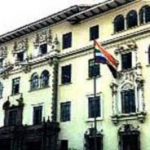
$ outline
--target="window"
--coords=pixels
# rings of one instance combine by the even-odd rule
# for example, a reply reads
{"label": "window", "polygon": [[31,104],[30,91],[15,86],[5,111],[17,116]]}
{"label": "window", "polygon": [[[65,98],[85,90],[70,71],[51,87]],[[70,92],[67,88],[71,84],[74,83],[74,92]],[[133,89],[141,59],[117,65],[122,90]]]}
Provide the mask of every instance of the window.
{"label": "window", "polygon": [[34,73],[31,77],[31,90],[35,90],[39,88],[39,78],[37,73]]}
{"label": "window", "polygon": [[43,44],[39,46],[40,51],[40,55],[41,54],[43,55],[47,53],[47,44]]}
{"label": "window", "polygon": [[0,61],[0,68],[4,67],[3,66],[4,59],[1,58]]}
{"label": "window", "polygon": [[101,115],[101,107],[100,98],[98,95],[97,98],[96,96],[94,100],[94,97],[89,97],[88,100],[88,104],[89,116],[88,114],[89,118],[100,117]]}
{"label": "window", "polygon": [[3,94],[3,86],[1,82],[0,83],[0,98],[2,98]]}
{"label": "window", "polygon": [[60,146],[60,150],[68,150],[68,140],[61,140]]}
{"label": "window", "polygon": [[100,74],[100,65],[99,64],[94,62],[94,59],[90,59],[89,62],[89,78],[91,78],[95,76],[99,76]]}
{"label": "window", "polygon": [[139,14],[140,18],[140,22],[141,24],[150,22],[150,6],[143,6],[145,7],[141,7],[143,8],[141,9]]}
{"label": "window", "polygon": [[70,48],[72,45],[72,33],[70,32],[71,33],[67,33],[63,35],[63,49]]}
{"label": "window", "polygon": [[127,28],[131,28],[137,26],[137,12],[133,10],[131,10],[127,15]]}
{"label": "window", "polygon": [[46,70],[44,70],[41,75],[41,84],[40,82],[41,87],[48,87],[49,83],[49,72]]}
{"label": "window", "polygon": [[71,65],[66,65],[68,66],[63,66],[61,70],[61,80],[62,84],[66,84],[71,82]]}
{"label": "window", "polygon": [[60,117],[61,115],[61,120],[62,122],[69,121],[70,121],[71,118],[70,118],[71,104],[70,102],[64,102],[66,103],[61,103],[61,112]]}
{"label": "window", "polygon": [[114,20],[114,31],[117,32],[124,30],[124,17],[121,15],[117,16]]}
{"label": "window", "polygon": [[34,109],[33,120],[33,124],[36,125],[41,123],[42,121],[42,106],[38,106],[33,108]]}
{"label": "window", "polygon": [[121,148],[119,149],[124,150],[140,150],[139,133],[138,135],[135,131],[135,133],[133,132],[134,133],[130,132],[132,133],[129,132],[128,134],[123,134],[121,137]]}
{"label": "window", "polygon": [[121,92],[121,96],[122,106],[122,113],[132,113],[136,112],[135,96],[135,93],[133,89],[129,89],[131,90],[126,90]]}
{"label": "window", "polygon": [[12,95],[18,94],[19,93],[20,83],[20,78],[16,78],[12,80]]}
{"label": "window", "polygon": [[128,53],[126,53],[121,55],[122,63],[122,70],[131,69],[132,67],[132,53],[130,52]]}
{"label": "window", "polygon": [[98,39],[99,37],[99,26],[97,25],[90,28],[90,40]]}
{"label": "window", "polygon": [[17,61],[21,62],[22,61],[24,60],[24,52],[19,52],[21,53],[17,53]]}
{"label": "window", "polygon": [[12,126],[17,124],[17,110],[13,110],[9,112],[8,123],[9,126]]}

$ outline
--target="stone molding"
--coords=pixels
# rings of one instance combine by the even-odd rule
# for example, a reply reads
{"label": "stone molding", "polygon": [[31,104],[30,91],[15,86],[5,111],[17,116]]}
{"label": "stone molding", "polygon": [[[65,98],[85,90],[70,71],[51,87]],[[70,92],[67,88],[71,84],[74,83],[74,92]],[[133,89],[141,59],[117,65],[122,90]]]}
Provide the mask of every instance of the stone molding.
{"label": "stone molding", "polygon": [[14,42],[13,53],[14,54],[26,51],[28,50],[28,38],[27,38],[17,41]]}

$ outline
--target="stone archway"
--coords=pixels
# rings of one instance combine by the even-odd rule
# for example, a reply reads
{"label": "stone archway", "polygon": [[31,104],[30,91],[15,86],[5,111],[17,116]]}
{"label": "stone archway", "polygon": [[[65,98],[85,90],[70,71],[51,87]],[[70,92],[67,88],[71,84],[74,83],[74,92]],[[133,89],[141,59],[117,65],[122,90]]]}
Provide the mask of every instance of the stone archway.
{"label": "stone archway", "polygon": [[96,145],[97,150],[102,150],[103,148],[103,136],[101,132],[96,132],[96,136],[95,133],[95,129],[94,128],[90,128],[85,132],[84,136],[85,142],[84,148],[85,146],[85,150],[95,150],[95,146],[93,145],[97,144]]}

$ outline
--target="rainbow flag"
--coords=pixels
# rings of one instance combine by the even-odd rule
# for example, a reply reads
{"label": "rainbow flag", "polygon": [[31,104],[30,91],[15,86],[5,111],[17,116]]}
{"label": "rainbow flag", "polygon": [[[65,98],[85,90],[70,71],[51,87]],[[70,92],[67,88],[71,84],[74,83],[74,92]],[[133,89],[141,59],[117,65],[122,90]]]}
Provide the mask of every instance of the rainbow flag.
{"label": "rainbow flag", "polygon": [[112,73],[112,75],[115,77],[113,78],[117,78],[117,72],[118,62],[111,54],[107,52],[107,50],[103,47],[95,40],[94,43],[95,60],[96,63],[100,63],[107,64],[107,65]]}

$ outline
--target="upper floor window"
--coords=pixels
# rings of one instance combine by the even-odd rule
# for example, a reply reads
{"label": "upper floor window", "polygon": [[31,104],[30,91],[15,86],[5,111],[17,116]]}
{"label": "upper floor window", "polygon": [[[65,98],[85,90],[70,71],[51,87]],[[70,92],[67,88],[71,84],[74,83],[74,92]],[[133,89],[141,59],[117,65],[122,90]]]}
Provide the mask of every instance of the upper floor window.
{"label": "upper floor window", "polygon": [[124,30],[125,26],[124,25],[125,21],[124,23],[124,19],[123,15],[121,15],[117,16],[114,20],[114,31],[117,32]]}
{"label": "upper floor window", "polygon": [[130,52],[128,53],[126,53],[121,55],[122,63],[122,70],[131,69],[132,67],[132,53]]}
{"label": "upper floor window", "polygon": [[42,121],[42,106],[36,106],[38,107],[34,107],[33,110],[33,124],[36,125],[41,123]]}
{"label": "upper floor window", "polygon": [[0,83],[0,98],[2,98],[3,94],[3,86],[1,82]]}
{"label": "upper floor window", "polygon": [[8,122],[9,127],[10,126],[17,125],[17,110],[12,110],[10,112],[9,110]]}
{"label": "upper floor window", "polygon": [[141,24],[145,23],[150,22],[150,6],[145,6],[143,7],[142,7],[139,14],[140,18],[140,22]]}
{"label": "upper floor window", "polygon": [[89,78],[91,78],[95,76],[99,76],[100,74],[100,65],[99,64],[94,62],[94,59],[90,59],[89,62]]}
{"label": "upper floor window", "polygon": [[12,80],[12,95],[18,94],[19,93],[20,83],[20,78],[16,78]]}
{"label": "upper floor window", "polygon": [[132,113],[136,112],[136,108],[135,97],[135,93],[134,89],[128,89],[130,90],[125,90],[121,92],[121,96],[122,108],[122,113]]}
{"label": "upper floor window", "polygon": [[43,55],[47,53],[47,44],[45,43],[46,44],[41,44],[39,47],[40,51],[40,55],[41,54]]}
{"label": "upper floor window", "polygon": [[34,90],[39,88],[39,78],[37,73],[33,73],[35,74],[32,74],[31,79],[31,90]]}
{"label": "upper floor window", "polygon": [[97,25],[90,28],[90,40],[94,40],[99,38],[99,26]]}
{"label": "upper floor window", "polygon": [[4,63],[4,59],[2,57],[0,60],[0,68],[2,68]]}
{"label": "upper floor window", "polygon": [[63,122],[68,121],[70,121],[71,117],[70,116],[71,106],[71,102],[63,102],[65,103],[61,103],[61,109],[60,114],[61,112],[60,116],[61,118],[59,119]]}
{"label": "upper floor window", "polygon": [[49,83],[49,72],[46,70],[44,70],[41,75],[41,79],[40,86],[43,87],[48,87]]}
{"label": "upper floor window", "polygon": [[88,100],[88,108],[89,116],[88,114],[89,118],[100,117],[101,117],[101,105],[100,96],[96,96],[95,98],[93,97],[89,97]]}
{"label": "upper floor window", "polygon": [[20,61],[24,61],[24,52],[20,52],[16,54],[17,56],[17,61],[22,62]]}
{"label": "upper floor window", "polygon": [[61,82],[62,84],[66,84],[71,82],[71,65],[66,65],[68,66],[63,66],[61,69]]}
{"label": "upper floor window", "polygon": [[137,26],[137,12],[133,10],[131,10],[127,15],[127,28],[131,28]]}
{"label": "upper floor window", "polygon": [[70,32],[63,35],[63,40],[62,45],[63,43],[62,47],[63,49],[70,48],[72,45],[72,33]]}

